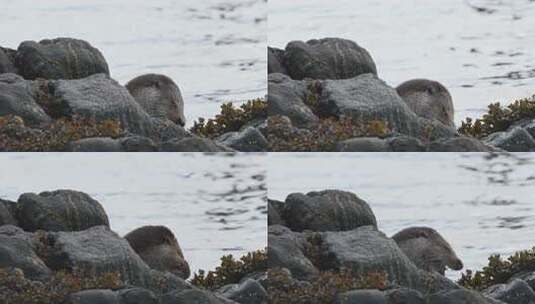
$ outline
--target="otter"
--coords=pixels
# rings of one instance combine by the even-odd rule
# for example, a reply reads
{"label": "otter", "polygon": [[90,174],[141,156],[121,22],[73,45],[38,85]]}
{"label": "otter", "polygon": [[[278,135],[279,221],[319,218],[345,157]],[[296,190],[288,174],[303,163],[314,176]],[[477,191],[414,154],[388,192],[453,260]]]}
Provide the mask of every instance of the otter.
{"label": "otter", "polygon": [[150,115],[157,118],[168,119],[179,125],[184,126],[186,122],[184,114],[184,102],[180,90],[173,80],[165,75],[155,74],[144,74],[133,79],[126,84],[127,89],[141,107]]}
{"label": "otter", "polygon": [[154,269],[162,271],[168,271],[186,280],[190,275],[190,269],[188,264],[184,257],[181,249],[173,233],[166,226],[143,226],[132,231],[123,237],[129,242],[129,244],[148,266]]}
{"label": "otter", "polygon": [[449,244],[438,232],[431,228],[425,227],[410,227],[399,232],[392,237],[400,248],[417,267],[432,272],[437,272],[444,276],[446,267],[455,270],[461,270],[463,267],[463,263],[457,256]]}
{"label": "otter", "polygon": [[400,84],[396,89],[397,92],[412,110],[419,116],[429,119],[437,120],[447,126],[454,128],[454,108],[452,98],[449,92],[443,85],[438,82],[425,79],[413,79]]}

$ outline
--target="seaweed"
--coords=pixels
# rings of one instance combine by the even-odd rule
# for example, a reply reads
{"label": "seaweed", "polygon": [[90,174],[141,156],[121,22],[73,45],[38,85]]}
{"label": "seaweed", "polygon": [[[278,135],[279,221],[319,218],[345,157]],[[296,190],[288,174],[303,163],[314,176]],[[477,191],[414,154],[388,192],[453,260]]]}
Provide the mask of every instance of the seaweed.
{"label": "seaweed", "polygon": [[213,139],[225,133],[238,131],[246,124],[257,119],[267,119],[267,102],[263,99],[256,99],[254,100],[250,100],[236,108],[231,102],[222,104],[220,114],[218,114],[212,119],[199,118],[190,129],[191,132],[197,135]]}
{"label": "seaweed", "polygon": [[190,280],[193,285],[211,290],[214,290],[228,284],[234,284],[238,282],[247,275],[259,272],[265,272],[267,269],[267,257],[266,250],[259,250],[257,251],[249,252],[236,261],[232,255],[227,255],[222,257],[220,266],[216,267],[215,271],[208,271],[207,273],[203,270],[199,270],[199,272],[194,274],[194,278]]}

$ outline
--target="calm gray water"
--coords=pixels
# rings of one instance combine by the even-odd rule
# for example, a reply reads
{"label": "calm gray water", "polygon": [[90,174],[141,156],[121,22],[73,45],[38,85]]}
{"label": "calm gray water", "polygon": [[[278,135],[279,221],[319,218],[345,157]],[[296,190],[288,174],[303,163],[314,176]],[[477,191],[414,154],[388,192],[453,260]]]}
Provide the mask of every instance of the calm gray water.
{"label": "calm gray water", "polygon": [[535,92],[535,21],[535,0],[444,0],[440,1],[412,0],[379,1],[369,0],[293,0],[269,0],[268,44],[283,48],[290,40],[303,40],[326,37],[340,37],[354,40],[369,51],[377,64],[379,76],[392,86],[413,78],[427,78],[437,80],[445,84],[452,94],[456,111],[455,120],[457,124],[468,116],[479,116],[490,102],[509,103],[512,99],[532,96]]}
{"label": "calm gray water", "polygon": [[[311,154],[270,154],[268,158],[268,194],[270,198],[282,200],[290,193],[330,189],[339,189],[353,192],[369,203],[376,216],[380,230],[390,236],[404,228],[412,226],[429,226],[440,232],[450,243],[468,269],[479,269],[486,264],[488,257],[492,254],[508,255],[518,250],[529,249],[535,245],[535,156],[529,153],[509,155],[435,153],[430,154],[414,153],[358,153],[344,154],[317,153]],[[455,280],[460,277],[460,272],[448,271],[447,275]]]}
{"label": "calm gray water", "polygon": [[5,154],[0,154],[0,198],[15,200],[23,193],[60,189],[74,189],[88,193],[102,204],[108,215],[112,229],[122,235],[142,225],[165,225],[174,232],[193,271],[214,269],[222,255],[231,254],[238,256],[250,251],[267,247],[266,230],[266,190],[263,158],[256,154],[241,154],[236,156],[191,154],[160,154],[156,157],[152,154],[101,154],[97,153],[69,154],[56,153],[48,154]]}
{"label": "calm gray water", "polygon": [[266,92],[266,24],[267,6],[265,0],[150,0],[92,0],[82,1],[60,0],[2,0],[0,15],[0,46],[16,48],[21,41],[60,37],[74,37],[86,40],[101,51],[107,60],[113,77],[123,84],[136,76],[146,73],[160,73],[170,76],[180,87],[186,102],[185,110],[189,125],[199,117],[210,117],[219,112],[219,104],[224,101],[240,101],[264,96]]}

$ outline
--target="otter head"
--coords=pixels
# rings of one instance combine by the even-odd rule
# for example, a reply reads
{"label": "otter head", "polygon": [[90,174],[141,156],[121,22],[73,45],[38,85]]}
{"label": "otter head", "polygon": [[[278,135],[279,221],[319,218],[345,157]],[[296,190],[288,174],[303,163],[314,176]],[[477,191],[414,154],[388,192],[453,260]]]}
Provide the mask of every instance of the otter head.
{"label": "otter head", "polygon": [[439,273],[444,275],[446,266],[453,270],[462,270],[463,264],[449,244],[438,232],[431,228],[425,227],[410,227],[399,232],[392,237],[396,242],[400,248],[413,263],[418,267],[425,270]]}
{"label": "otter head", "polygon": [[136,77],[127,83],[126,87],[130,93],[141,107],[150,115],[157,118],[168,119],[179,125],[184,126],[186,122],[184,111],[184,102],[180,90],[173,80],[165,75],[155,74],[147,74]]}
{"label": "otter head", "polygon": [[452,98],[449,92],[443,85],[438,82],[424,79],[413,79],[399,85],[396,90],[408,106],[419,116],[429,119],[437,120],[446,125],[451,127],[455,127],[454,122],[454,108]]}

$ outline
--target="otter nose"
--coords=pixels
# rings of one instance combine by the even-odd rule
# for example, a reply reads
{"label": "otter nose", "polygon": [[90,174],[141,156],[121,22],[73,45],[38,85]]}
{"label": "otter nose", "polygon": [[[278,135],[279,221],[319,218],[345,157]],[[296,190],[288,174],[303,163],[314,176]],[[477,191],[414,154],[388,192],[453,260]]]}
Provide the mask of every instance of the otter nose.
{"label": "otter nose", "polygon": [[464,266],[461,260],[459,259],[454,259],[448,266],[453,270],[461,270]]}

